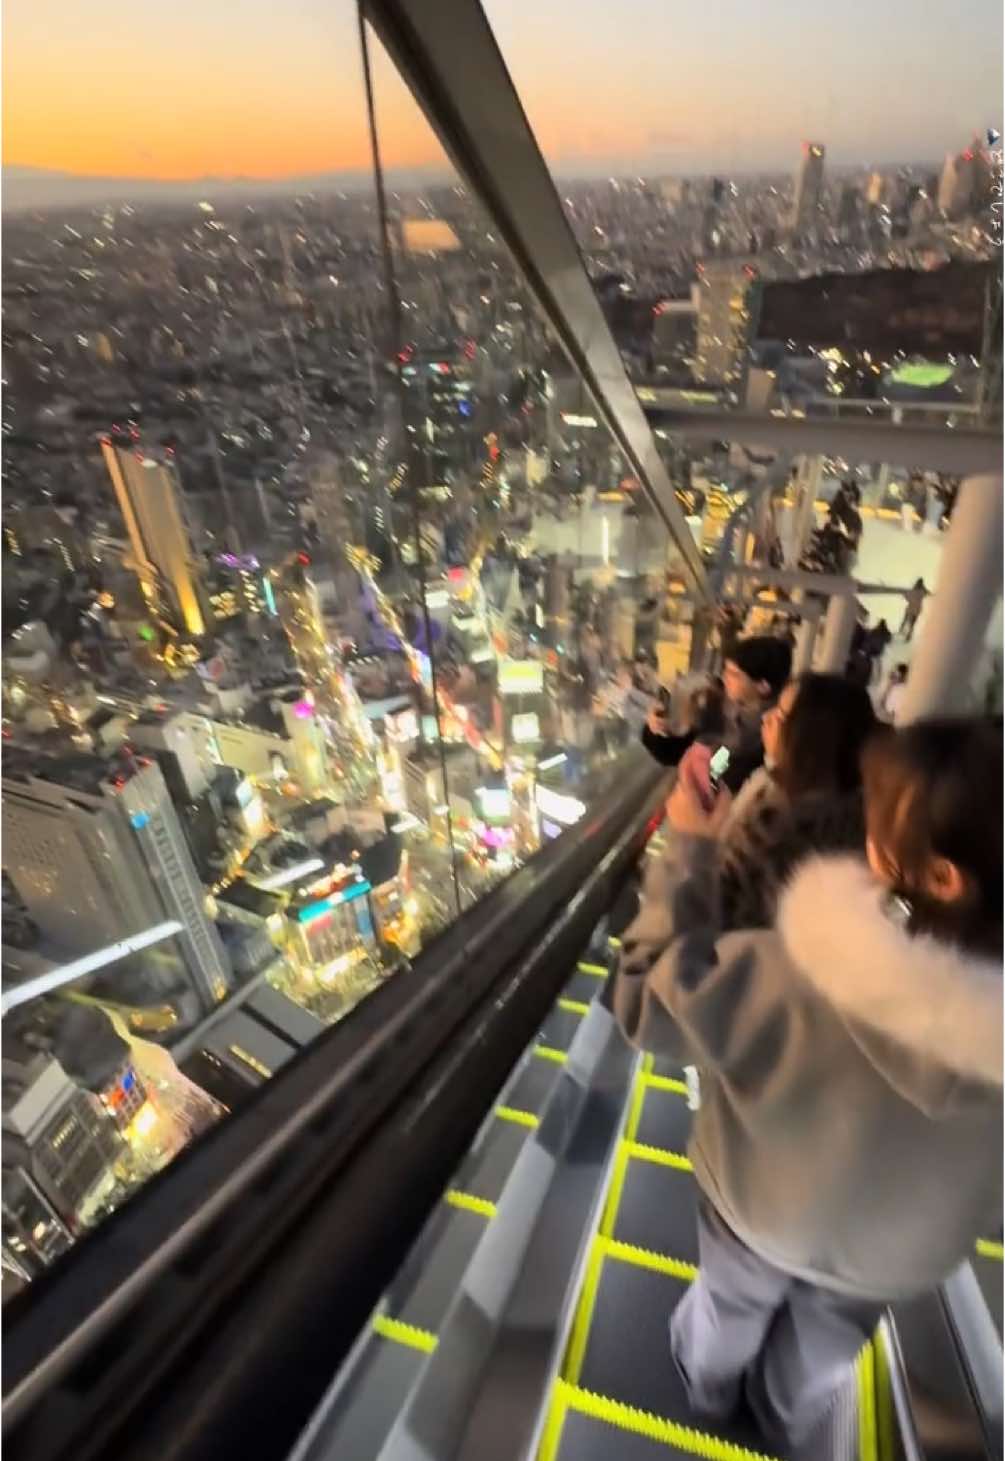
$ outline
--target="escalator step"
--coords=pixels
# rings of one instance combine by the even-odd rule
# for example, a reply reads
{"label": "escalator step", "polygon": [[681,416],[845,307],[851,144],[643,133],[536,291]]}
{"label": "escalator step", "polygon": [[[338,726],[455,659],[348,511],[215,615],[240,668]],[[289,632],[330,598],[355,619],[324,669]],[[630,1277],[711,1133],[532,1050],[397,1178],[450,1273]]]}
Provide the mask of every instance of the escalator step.
{"label": "escalator step", "polygon": [[567,1051],[579,1027],[581,1016],[555,1007],[550,1011],[541,1028],[539,1036],[541,1043]]}
{"label": "escalator step", "polygon": [[603,1265],[578,1384],[581,1388],[761,1453],[767,1451],[752,1420],[742,1416],[715,1425],[691,1411],[683,1384],[669,1353],[668,1319],[687,1286],[682,1280],[608,1258]]}
{"label": "escalator step", "polygon": [[565,986],[562,993],[564,997],[588,1003],[595,997],[603,986],[603,981],[596,977],[577,970]]}
{"label": "escalator step", "polygon": [[386,1304],[389,1314],[414,1326],[435,1332],[439,1329],[474,1251],[484,1232],[487,1219],[480,1214],[445,1204],[435,1214],[387,1291]]}
{"label": "escalator step", "polygon": [[697,1188],[692,1174],[633,1157],[628,1163],[625,1180],[612,1234],[615,1239],[696,1265],[698,1261],[697,1220]]}
{"label": "escalator step", "polygon": [[359,1461],[370,1461],[378,1455],[427,1357],[418,1349],[388,1340],[373,1334],[349,1374],[328,1418],[303,1461],[332,1461],[338,1457],[352,1457]]}
{"label": "escalator step", "polygon": [[553,1062],[528,1058],[523,1064],[512,1083],[506,1087],[502,1099],[506,1105],[539,1114],[552,1091],[559,1074],[560,1067]]}
{"label": "escalator step", "polygon": [[539,1454],[539,1461],[607,1461],[693,1461],[696,1456],[712,1461],[768,1461],[765,1457],[748,1449],[684,1427],[665,1418],[651,1415],[574,1387],[560,1386],[562,1403],[561,1426],[550,1449],[546,1441]]}
{"label": "escalator step", "polygon": [[613,1426],[600,1420],[572,1411],[565,1419],[555,1461],[619,1461],[694,1461],[694,1453],[681,1450],[677,1446],[628,1430]]}
{"label": "escalator step", "polygon": [[453,1185],[476,1196],[497,1202],[518,1155],[529,1133],[529,1127],[495,1118],[484,1129],[475,1147],[471,1150],[458,1170]]}
{"label": "escalator step", "polygon": [[662,1090],[652,1085],[646,1085],[640,1120],[636,1130],[634,1139],[642,1143],[682,1153],[686,1152],[691,1126],[692,1114],[687,1105],[686,1097],[678,1092]]}

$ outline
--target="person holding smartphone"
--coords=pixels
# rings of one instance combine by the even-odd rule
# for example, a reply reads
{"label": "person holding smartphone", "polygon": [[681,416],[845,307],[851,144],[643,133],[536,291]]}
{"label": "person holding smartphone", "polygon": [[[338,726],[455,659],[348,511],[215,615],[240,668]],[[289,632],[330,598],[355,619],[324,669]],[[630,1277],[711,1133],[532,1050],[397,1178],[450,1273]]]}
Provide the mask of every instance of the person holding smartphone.
{"label": "person holding smartphone", "polygon": [[692,700],[690,724],[680,733],[674,733],[670,725],[667,700],[658,699],[651,709],[642,733],[642,744],[661,765],[677,766],[690,746],[699,740],[725,745],[731,755],[723,784],[734,793],[762,762],[761,719],[775,703],[790,675],[792,647],[785,641],[769,636],[755,636],[735,642],[726,656],[719,695],[713,685]]}
{"label": "person holding smartphone", "polygon": [[699,1195],[699,1273],[672,1314],[670,1350],[697,1413],[726,1419],[746,1396],[769,1445],[803,1456],[831,1455],[825,1429],[856,1358],[889,1303],[931,1291],[1000,1223],[1002,1196],[1002,726],[975,719],[935,720],[871,734],[862,753],[866,838],[863,855],[811,856],[789,876],[771,927],[724,929],[717,845],[733,808],[725,791],[709,801],[682,771],[669,800],[667,850],[649,865],[640,916],[625,930],[612,1001],[614,1014],[630,1042],[665,1059],[700,1066],[703,1094],[688,1146]]}

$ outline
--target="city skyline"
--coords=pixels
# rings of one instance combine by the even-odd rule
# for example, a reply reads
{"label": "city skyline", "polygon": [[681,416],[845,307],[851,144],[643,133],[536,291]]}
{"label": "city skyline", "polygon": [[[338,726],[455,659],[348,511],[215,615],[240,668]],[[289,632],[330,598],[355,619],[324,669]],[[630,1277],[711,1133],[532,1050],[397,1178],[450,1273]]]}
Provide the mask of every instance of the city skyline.
{"label": "city skyline", "polygon": [[[557,174],[744,172],[792,169],[801,139],[814,136],[826,142],[829,166],[934,160],[1000,120],[1002,14],[987,0],[976,0],[963,26],[947,8],[930,7],[919,26],[917,6],[888,0],[878,16],[861,0],[845,5],[836,24],[832,7],[781,2],[753,19],[737,0],[720,0],[715,17],[648,0],[634,0],[627,43],[624,22],[594,0],[576,6],[557,0],[531,23],[524,9],[492,0],[488,15],[543,150]],[[96,0],[82,34],[68,0],[37,7],[18,0],[6,7],[3,116],[5,181],[51,183],[119,179],[156,185],[207,180],[276,182],[333,175],[366,177],[369,159],[354,7],[303,0],[277,20],[263,0],[250,0],[237,33],[226,10],[185,1],[170,14],[126,8],[123,0]],[[451,172],[436,139],[377,43],[373,47],[381,153],[387,167],[439,177]],[[603,93],[584,127],[584,87]]]}

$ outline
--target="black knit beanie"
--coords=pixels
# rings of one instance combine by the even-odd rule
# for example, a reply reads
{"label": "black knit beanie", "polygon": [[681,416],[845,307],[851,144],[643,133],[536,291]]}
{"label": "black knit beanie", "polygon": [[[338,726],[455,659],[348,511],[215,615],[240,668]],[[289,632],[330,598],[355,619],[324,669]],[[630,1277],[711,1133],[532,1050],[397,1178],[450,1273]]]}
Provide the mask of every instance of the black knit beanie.
{"label": "black knit beanie", "polygon": [[792,654],[790,645],[786,641],[770,636],[758,636],[737,640],[727,654],[727,659],[733,663],[755,682],[766,681],[771,689],[772,696],[776,697],[787,682],[790,676]]}

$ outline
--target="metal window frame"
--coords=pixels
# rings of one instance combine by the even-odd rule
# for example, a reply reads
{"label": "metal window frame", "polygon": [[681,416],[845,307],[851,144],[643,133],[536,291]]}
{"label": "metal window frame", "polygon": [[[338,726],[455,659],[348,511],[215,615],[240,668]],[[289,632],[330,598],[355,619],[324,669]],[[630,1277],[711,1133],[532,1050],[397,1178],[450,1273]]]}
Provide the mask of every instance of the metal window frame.
{"label": "metal window frame", "polygon": [[710,592],[702,561],[654,439],[592,285],[548,169],[479,0],[360,0],[361,12],[376,33],[461,176],[484,206],[575,369],[594,399],[597,411],[674,541],[700,599],[710,603]]}

